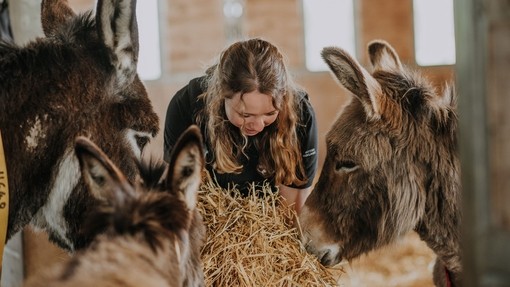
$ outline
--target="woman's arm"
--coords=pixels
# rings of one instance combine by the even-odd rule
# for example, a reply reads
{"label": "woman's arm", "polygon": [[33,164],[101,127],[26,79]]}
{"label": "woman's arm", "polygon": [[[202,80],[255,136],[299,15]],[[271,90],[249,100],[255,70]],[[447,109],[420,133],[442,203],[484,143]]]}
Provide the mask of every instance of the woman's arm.
{"label": "woman's arm", "polygon": [[313,188],[312,186],[306,188],[300,189],[290,187],[282,185],[281,186],[280,184],[279,189],[281,196],[285,199],[284,201],[287,205],[291,205],[294,204],[294,208],[297,214],[299,215],[300,211],[306,200]]}
{"label": "woman's arm", "polygon": [[167,108],[166,116],[164,125],[164,159],[168,161],[172,149],[177,140],[187,127],[195,123],[194,118],[194,112],[198,109],[200,104],[197,100],[198,95],[202,93],[200,86],[201,77],[190,80],[189,84],[180,89],[171,99]]}
{"label": "woman's arm", "polygon": [[298,126],[298,135],[301,146],[303,168],[308,181],[308,183],[304,185],[309,187],[292,187],[281,185],[279,185],[280,194],[285,198],[288,205],[294,204],[294,208],[297,214],[299,214],[307,198],[313,189],[312,183],[315,177],[318,163],[318,156],[317,152],[318,148],[318,131],[315,114],[312,106],[308,99],[308,95],[305,93],[301,94],[300,109],[301,125]]}

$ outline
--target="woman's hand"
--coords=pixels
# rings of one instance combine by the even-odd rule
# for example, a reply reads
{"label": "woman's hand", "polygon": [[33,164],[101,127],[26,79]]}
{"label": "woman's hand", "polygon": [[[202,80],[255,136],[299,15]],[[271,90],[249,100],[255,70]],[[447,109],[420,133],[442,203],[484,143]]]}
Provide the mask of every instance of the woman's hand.
{"label": "woman's hand", "polygon": [[312,187],[310,187],[302,189],[298,189],[289,187],[287,186],[281,185],[280,184],[279,189],[281,196],[285,199],[284,202],[288,205],[294,205],[294,208],[298,216],[305,202],[307,197],[308,197],[312,190]]}

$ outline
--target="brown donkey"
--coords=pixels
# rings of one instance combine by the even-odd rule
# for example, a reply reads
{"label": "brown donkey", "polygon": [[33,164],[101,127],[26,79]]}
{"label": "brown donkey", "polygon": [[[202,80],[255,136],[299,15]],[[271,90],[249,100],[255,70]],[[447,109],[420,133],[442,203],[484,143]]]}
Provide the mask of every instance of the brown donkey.
{"label": "brown donkey", "polygon": [[86,138],[80,136],[76,142],[76,153],[79,159],[83,177],[89,191],[105,201],[86,219],[85,229],[96,237],[89,248],[78,252],[66,262],[44,271],[28,279],[25,286],[137,286],[204,286],[204,277],[199,253],[205,238],[205,227],[196,206],[198,189],[201,182],[201,173],[204,165],[201,136],[198,127],[193,126],[184,132],[173,151],[169,165],[152,165],[148,167],[141,165],[141,179],[132,185],[120,171],[99,148]]}
{"label": "brown donkey", "polygon": [[136,163],[146,143],[158,133],[159,121],[142,82],[137,76],[138,38],[135,10],[136,0],[98,0],[95,18],[91,11],[77,16],[67,4],[67,0],[43,0],[41,6],[42,25],[46,37],[38,38],[22,47],[0,41],[0,128],[4,142],[9,184],[11,190],[8,229],[8,238],[31,222],[36,227],[46,230],[51,240],[67,250],[74,250],[86,246],[89,241],[81,232],[81,223],[89,207],[98,201],[87,193],[81,180],[78,161],[74,155],[74,140],[79,135],[90,137],[119,167],[130,180],[134,179],[137,172]]}
{"label": "brown donkey", "polygon": [[405,68],[393,48],[385,41],[372,41],[367,48],[374,71],[370,74],[354,59],[342,49],[330,47],[324,49],[322,55],[339,82],[354,95],[332,126],[326,137],[327,154],[320,176],[299,217],[303,233],[303,241],[308,251],[314,254],[326,265],[333,265],[344,259],[350,259],[391,242],[412,230],[416,231],[422,239],[437,255],[434,273],[434,283],[439,286],[460,286],[461,265],[459,241],[460,215],[460,175],[456,139],[457,122],[456,109],[456,94],[448,87],[439,95],[431,84],[417,73]]}

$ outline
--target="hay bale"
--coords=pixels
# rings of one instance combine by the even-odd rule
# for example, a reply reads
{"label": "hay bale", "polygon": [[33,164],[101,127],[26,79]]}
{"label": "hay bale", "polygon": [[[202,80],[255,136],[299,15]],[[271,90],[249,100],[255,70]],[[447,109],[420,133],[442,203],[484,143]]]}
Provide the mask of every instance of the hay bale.
{"label": "hay bale", "polygon": [[202,250],[202,258],[204,267],[206,286],[337,286],[337,279],[313,256],[306,252],[299,241],[297,229],[290,227],[288,223],[294,215],[294,209],[281,203],[279,194],[271,192],[270,186],[265,186],[256,191],[266,194],[265,198],[259,198],[252,193],[249,197],[242,197],[237,190],[224,190],[206,181],[202,186],[198,206],[207,228],[207,241]]}

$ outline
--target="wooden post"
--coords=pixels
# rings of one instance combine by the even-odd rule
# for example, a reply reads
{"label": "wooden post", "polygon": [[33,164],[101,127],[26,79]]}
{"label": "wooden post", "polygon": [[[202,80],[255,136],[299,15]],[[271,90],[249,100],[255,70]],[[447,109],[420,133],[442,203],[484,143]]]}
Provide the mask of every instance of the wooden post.
{"label": "wooden post", "polygon": [[508,110],[510,103],[510,2],[505,0],[455,0],[457,63],[456,67],[457,85],[459,96],[459,140],[462,171],[463,209],[463,240],[464,286],[510,286],[510,114]]}

